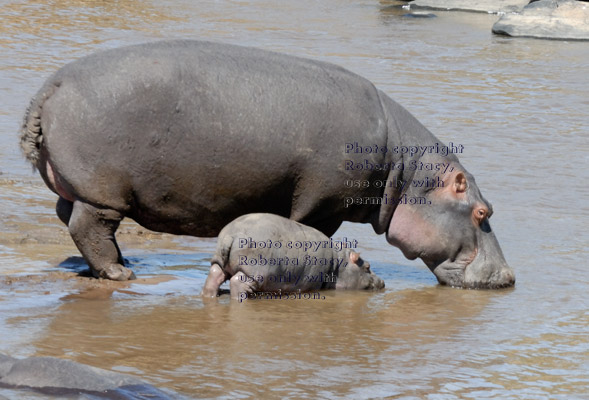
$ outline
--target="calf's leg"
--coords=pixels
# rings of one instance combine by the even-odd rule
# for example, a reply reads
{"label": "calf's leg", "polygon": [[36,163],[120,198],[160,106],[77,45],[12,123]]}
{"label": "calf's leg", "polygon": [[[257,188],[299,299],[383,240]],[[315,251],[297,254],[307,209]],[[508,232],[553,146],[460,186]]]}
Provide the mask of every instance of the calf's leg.
{"label": "calf's leg", "polygon": [[216,297],[220,286],[227,278],[225,273],[219,265],[215,263],[211,267],[203,288],[202,296],[209,297]]}
{"label": "calf's leg", "polygon": [[254,280],[248,278],[243,272],[239,271],[238,273],[233,276],[230,280],[230,294],[232,298],[241,300],[244,298],[241,296],[256,292],[258,288],[258,282]]}

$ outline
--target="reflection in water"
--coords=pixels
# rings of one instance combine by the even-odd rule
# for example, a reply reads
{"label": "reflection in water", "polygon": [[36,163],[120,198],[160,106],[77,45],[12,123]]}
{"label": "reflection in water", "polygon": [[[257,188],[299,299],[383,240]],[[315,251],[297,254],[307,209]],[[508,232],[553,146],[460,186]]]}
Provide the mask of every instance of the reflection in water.
{"label": "reflection in water", "polygon": [[[206,397],[323,398],[583,398],[587,387],[589,319],[586,218],[589,214],[586,161],[589,150],[586,135],[589,83],[586,44],[493,37],[489,31],[496,15],[436,12],[437,19],[404,18],[399,1],[319,2],[227,1],[6,1],[0,9],[0,198],[4,207],[0,211],[0,290],[0,351],[14,356],[51,355],[132,374],[189,395]],[[368,78],[411,111],[442,140],[465,145],[461,160],[495,208],[492,225],[518,280],[516,288],[499,291],[456,290],[438,286],[433,276],[419,261],[409,262],[366,226],[346,223],[335,236],[358,237],[362,254],[385,279],[388,288],[382,293],[328,293],[322,301],[256,301],[240,304],[225,297],[205,302],[198,296],[216,241],[160,235],[125,222],[117,234],[125,254],[145,281],[126,287],[106,287],[67,275],[81,263],[68,232],[54,214],[55,197],[24,162],[17,146],[17,133],[24,109],[45,78],[62,64],[99,49],[171,37],[199,38],[255,46],[337,63]],[[58,272],[15,280],[14,275],[38,272],[57,267]],[[20,396],[0,389],[0,396]]]}
{"label": "reflection in water", "polygon": [[[207,397],[243,393],[254,396],[270,390],[285,394],[296,393],[298,387],[316,390],[329,387],[335,397],[349,394],[361,387],[378,387],[386,370],[375,376],[374,372],[387,365],[395,365],[395,373],[388,372],[389,379],[402,369],[406,379],[421,381],[428,366],[423,364],[416,372],[414,362],[432,357],[450,357],[447,351],[464,337],[473,321],[495,295],[488,292],[459,291],[435,286],[419,290],[408,290],[386,294],[327,292],[325,300],[293,301],[259,300],[241,304],[224,298],[205,302],[194,296],[175,297],[151,306],[140,296],[100,300],[74,300],[63,303],[55,312],[45,334],[34,345],[39,354],[70,357],[77,361],[105,368],[111,368],[122,365],[154,382],[163,382],[181,392],[197,389]],[[413,356],[407,361],[406,352],[413,348]],[[141,292],[140,288],[130,289]]]}

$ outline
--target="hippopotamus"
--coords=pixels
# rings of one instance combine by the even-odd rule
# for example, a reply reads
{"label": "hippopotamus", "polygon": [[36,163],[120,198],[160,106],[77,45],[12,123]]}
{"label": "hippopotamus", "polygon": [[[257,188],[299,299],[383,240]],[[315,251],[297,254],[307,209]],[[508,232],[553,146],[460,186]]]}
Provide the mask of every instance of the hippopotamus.
{"label": "hippopotamus", "polygon": [[460,163],[453,146],[445,146],[410,113],[367,80],[337,65],[248,47],[194,40],[168,40],[100,51],[67,64],[49,77],[31,102],[24,117],[20,140],[25,156],[40,173],[47,186],[58,195],[56,211],[95,276],[116,280],[133,279],[135,274],[126,267],[114,235],[122,219],[127,216],[152,231],[214,238],[226,224],[243,214],[261,212],[277,214],[315,228],[330,237],[344,221],[368,223],[410,259],[421,258],[442,284],[468,288],[496,288],[514,285],[514,272],[507,264],[489,222],[493,207],[481,194],[474,179]]}
{"label": "hippopotamus", "polygon": [[369,263],[361,258],[358,253],[351,249],[358,242],[334,241],[318,230],[281,216],[265,213],[255,213],[240,216],[223,228],[219,234],[215,253],[211,261],[211,266],[202,294],[209,297],[216,296],[222,283],[230,278],[230,287],[231,297],[242,300],[244,295],[260,292],[281,293],[291,293],[315,291],[326,289],[363,290],[384,288],[384,282],[371,271]]}

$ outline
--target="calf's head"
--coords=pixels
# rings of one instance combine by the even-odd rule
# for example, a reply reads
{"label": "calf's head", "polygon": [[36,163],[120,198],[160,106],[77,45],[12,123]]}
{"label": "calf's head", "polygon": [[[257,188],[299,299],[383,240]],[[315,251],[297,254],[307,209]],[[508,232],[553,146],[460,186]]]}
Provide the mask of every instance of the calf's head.
{"label": "calf's head", "polygon": [[374,290],[383,289],[385,285],[383,280],[373,273],[370,268],[370,264],[361,258],[357,252],[349,251],[345,253],[348,259],[339,267],[336,286],[336,289],[341,290],[355,289],[364,290]]}
{"label": "calf's head", "polygon": [[408,202],[401,201],[396,207],[387,232],[387,241],[400,248],[406,257],[410,259],[421,258],[442,284],[466,288],[499,288],[511,286],[516,282],[514,272],[507,264],[489,223],[489,219],[493,213],[492,206],[482,196],[472,176],[458,163],[452,162],[453,171],[438,175],[441,183],[427,187],[419,185],[432,172],[416,172],[411,178],[417,185],[408,184],[405,192]]}

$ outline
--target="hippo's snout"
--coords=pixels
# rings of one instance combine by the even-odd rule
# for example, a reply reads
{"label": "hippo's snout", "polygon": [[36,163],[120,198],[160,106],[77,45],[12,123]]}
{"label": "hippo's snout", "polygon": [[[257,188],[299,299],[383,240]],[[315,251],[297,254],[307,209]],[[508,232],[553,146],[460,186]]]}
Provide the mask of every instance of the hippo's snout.
{"label": "hippo's snout", "polygon": [[515,284],[515,274],[513,270],[507,263],[496,239],[489,226],[488,232],[482,231],[479,240],[479,248],[476,256],[472,263],[466,266],[464,273],[464,280],[463,287],[470,288],[475,288],[496,289],[510,287]]}
{"label": "hippo's snout", "polygon": [[379,277],[373,273],[371,273],[371,284],[369,288],[369,289],[378,290],[384,289],[385,285],[384,281]]}
{"label": "hippo's snout", "polygon": [[514,271],[510,268],[505,268],[507,269],[502,270],[500,275],[501,275],[500,283],[505,286],[513,286],[515,283],[515,275]]}
{"label": "hippo's snout", "polygon": [[472,289],[496,289],[510,287],[515,284],[515,274],[513,270],[507,263],[495,236],[490,227],[487,220],[484,220],[477,232],[476,239],[477,246],[473,248],[466,246],[464,251],[460,251],[454,256],[440,262],[424,260],[430,269],[435,275],[440,283],[451,286]]}
{"label": "hippo's snout", "polygon": [[495,279],[492,278],[490,281],[490,285],[495,288],[512,287],[515,283],[515,273],[509,266],[500,270]]}

